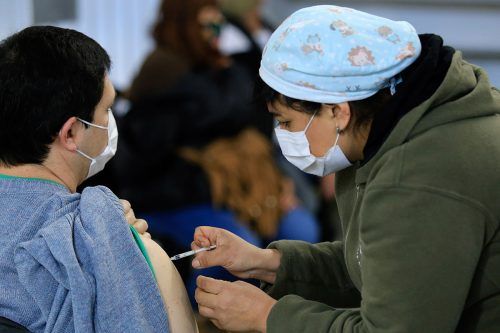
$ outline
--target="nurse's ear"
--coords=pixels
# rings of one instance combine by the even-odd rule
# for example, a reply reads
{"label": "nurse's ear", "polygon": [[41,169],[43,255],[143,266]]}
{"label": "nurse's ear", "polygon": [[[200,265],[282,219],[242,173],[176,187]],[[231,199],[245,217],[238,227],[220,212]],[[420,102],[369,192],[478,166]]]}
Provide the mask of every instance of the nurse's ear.
{"label": "nurse's ear", "polygon": [[326,112],[329,117],[335,122],[335,127],[342,131],[346,129],[349,125],[351,117],[351,112],[350,108],[349,103],[345,102],[344,103],[334,104],[322,104],[322,112]]}

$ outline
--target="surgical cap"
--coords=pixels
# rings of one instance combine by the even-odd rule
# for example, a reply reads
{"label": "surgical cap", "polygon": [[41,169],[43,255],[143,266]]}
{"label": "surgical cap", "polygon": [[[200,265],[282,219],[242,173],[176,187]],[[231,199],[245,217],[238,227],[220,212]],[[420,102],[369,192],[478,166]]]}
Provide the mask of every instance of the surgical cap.
{"label": "surgical cap", "polygon": [[301,9],[291,15],[273,33],[264,50],[259,73],[264,82],[279,93],[297,99],[321,103],[338,103],[365,99],[377,93],[380,89],[391,86],[392,93],[397,83],[401,82],[400,73],[417,59],[421,50],[421,44],[415,29],[411,24],[403,21],[394,21],[352,9],[329,5],[322,5]]}

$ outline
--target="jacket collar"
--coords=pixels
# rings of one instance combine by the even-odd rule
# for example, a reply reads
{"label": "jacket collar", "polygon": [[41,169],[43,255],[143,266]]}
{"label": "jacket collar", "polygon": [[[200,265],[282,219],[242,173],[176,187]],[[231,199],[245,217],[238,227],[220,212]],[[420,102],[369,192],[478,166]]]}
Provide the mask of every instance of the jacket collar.
{"label": "jacket collar", "polygon": [[464,61],[461,52],[456,51],[453,57],[451,65],[442,83],[432,96],[406,114],[399,121],[375,155],[364,165],[359,168],[356,173],[356,184],[366,183],[373,168],[384,154],[394,148],[432,128],[449,123],[475,117],[487,116],[500,113],[500,92],[492,87],[485,71]]}

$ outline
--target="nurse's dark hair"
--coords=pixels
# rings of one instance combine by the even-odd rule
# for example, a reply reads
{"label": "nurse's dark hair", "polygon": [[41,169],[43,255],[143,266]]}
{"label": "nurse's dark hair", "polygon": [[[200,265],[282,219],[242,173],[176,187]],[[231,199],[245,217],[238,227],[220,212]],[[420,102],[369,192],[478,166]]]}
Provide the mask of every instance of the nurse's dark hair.
{"label": "nurse's dark hair", "polygon": [[[376,113],[381,111],[386,105],[391,97],[389,87],[381,90],[371,97],[361,100],[348,102],[352,117],[348,125],[348,128],[352,128],[355,133],[370,123]],[[256,88],[256,97],[260,100],[266,103],[272,103],[279,102],[297,111],[311,114],[320,111],[322,104],[320,103],[301,100],[289,97],[281,94],[269,86],[258,77]]]}
{"label": "nurse's dark hair", "polygon": [[41,164],[47,157],[50,145],[56,137],[63,124],[73,116],[92,122],[95,108],[103,96],[105,77],[111,66],[109,55],[96,41],[77,31],[49,26],[36,26],[27,28],[2,41],[0,45],[0,164],[11,166],[26,164]]}

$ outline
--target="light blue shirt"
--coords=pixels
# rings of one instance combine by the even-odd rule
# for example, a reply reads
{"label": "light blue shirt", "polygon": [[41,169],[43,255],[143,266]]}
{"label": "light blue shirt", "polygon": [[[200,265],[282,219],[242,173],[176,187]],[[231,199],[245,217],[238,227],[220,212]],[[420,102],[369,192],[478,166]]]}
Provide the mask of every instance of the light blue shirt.
{"label": "light blue shirt", "polygon": [[138,247],[124,218],[122,206],[114,194],[106,187],[88,187],[80,194],[72,194],[63,186],[49,181],[1,176],[0,184],[0,315],[16,322],[34,332],[169,332],[168,321],[159,290],[151,270]]}

